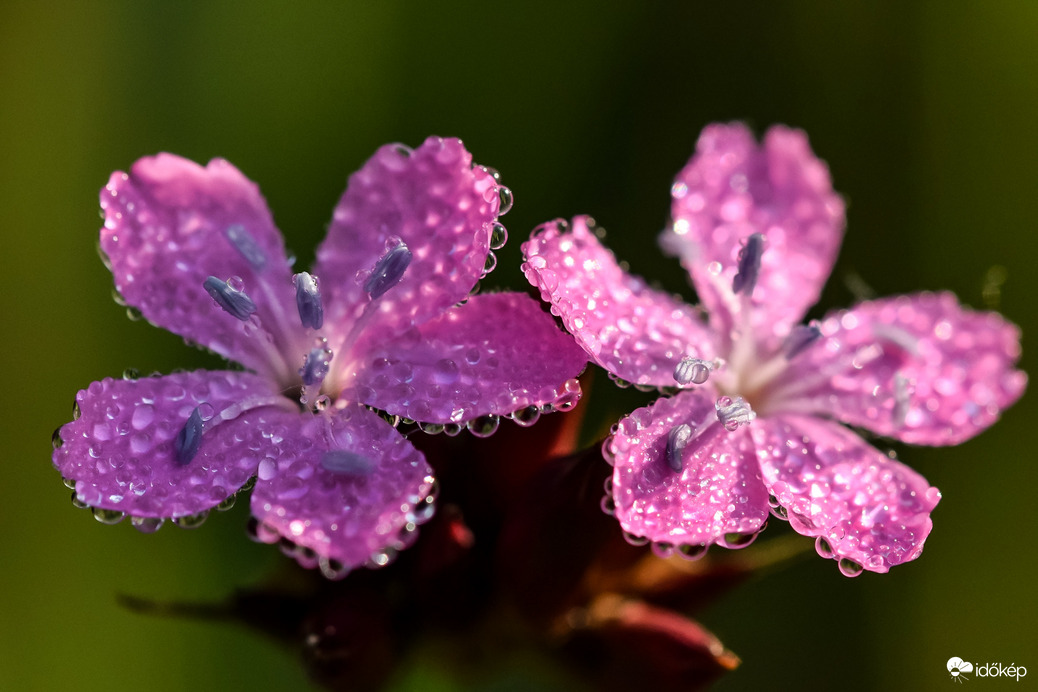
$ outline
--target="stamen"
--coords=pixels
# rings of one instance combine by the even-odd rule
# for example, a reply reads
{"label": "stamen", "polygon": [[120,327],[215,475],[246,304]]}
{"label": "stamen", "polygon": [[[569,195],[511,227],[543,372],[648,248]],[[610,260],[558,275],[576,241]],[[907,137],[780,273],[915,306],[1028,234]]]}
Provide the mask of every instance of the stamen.
{"label": "stamen", "polygon": [[237,224],[228,227],[224,232],[229,241],[257,272],[262,271],[265,267],[267,262],[267,258],[252,235],[241,224]]}
{"label": "stamen", "polygon": [[306,356],[303,367],[299,370],[304,386],[320,385],[324,379],[328,374],[333,353],[331,350],[325,347],[317,347],[312,349]]}
{"label": "stamen", "polygon": [[795,326],[786,339],[783,347],[785,358],[790,361],[805,350],[822,336],[821,330],[815,322],[805,325],[799,325]]}
{"label": "stamen", "polygon": [[412,254],[405,243],[401,242],[379,259],[364,285],[364,290],[369,293],[373,300],[379,298],[398,283],[412,260]]}
{"label": "stamen", "polygon": [[692,437],[692,430],[690,426],[686,424],[681,424],[671,429],[667,439],[666,454],[668,465],[673,471],[678,472],[682,471],[682,454],[684,449]]}
{"label": "stamen", "polygon": [[914,356],[918,355],[918,339],[907,331],[897,326],[886,324],[874,324],[872,327],[873,336],[880,341],[891,344],[903,350],[910,355]]}
{"label": "stamen", "polygon": [[323,454],[320,463],[324,469],[336,474],[354,476],[368,476],[376,467],[373,461],[362,455],[344,450],[329,450]]}
{"label": "stamen", "polygon": [[755,233],[750,235],[738,256],[738,268],[737,273],[733,279],[732,289],[735,294],[743,293],[747,296],[751,295],[759,276],[764,240],[763,234]]}
{"label": "stamen", "polygon": [[186,465],[190,463],[198,452],[202,438],[203,424],[199,407],[195,407],[182,429],[174,440],[174,457],[180,465]]}
{"label": "stamen", "polygon": [[904,425],[910,407],[910,403],[909,379],[899,372],[894,375],[893,382],[893,391],[895,403],[892,413],[895,426],[899,427]]}
{"label": "stamen", "polygon": [[676,367],[674,373],[675,380],[681,385],[692,384],[702,384],[706,382],[712,370],[716,366],[712,363],[704,360],[689,357],[685,357]]}
{"label": "stamen", "polygon": [[298,311],[302,325],[314,329],[320,329],[323,325],[323,306],[317,278],[306,272],[302,272],[293,276],[293,280],[296,287],[296,299]]}
{"label": "stamen", "polygon": [[243,292],[241,279],[237,277],[232,277],[226,281],[222,281],[214,276],[209,276],[202,285],[222,309],[237,319],[244,322],[256,311],[256,304]]}
{"label": "stamen", "polygon": [[756,415],[752,410],[749,404],[741,397],[732,398],[724,396],[717,399],[715,406],[718,421],[729,431],[733,431],[755,419]]}

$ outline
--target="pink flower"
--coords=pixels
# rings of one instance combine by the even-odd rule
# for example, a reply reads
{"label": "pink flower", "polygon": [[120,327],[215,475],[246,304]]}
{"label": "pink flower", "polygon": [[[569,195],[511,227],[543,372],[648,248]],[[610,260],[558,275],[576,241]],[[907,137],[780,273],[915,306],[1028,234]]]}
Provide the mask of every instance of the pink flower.
{"label": "pink flower", "polygon": [[497,219],[511,206],[511,194],[492,170],[475,165],[459,140],[430,138],[417,150],[385,145],[352,177],[318,253],[314,272],[293,274],[284,245],[257,187],[226,161],[215,159],[205,167],[167,153],[138,160],[127,173],[116,172],[100,195],[105,217],[100,244],[122,299],[150,321],[244,366],[247,370],[199,371],[144,378],[96,381],[76,396],[76,419],[56,432],[53,462],[75,491],[73,501],[92,508],[99,521],[116,522],[128,514],[136,528],[153,532],[169,517],[182,526],[197,525],[210,509],[230,507],[237,491],[256,478],[250,504],[259,541],[277,542],[301,563],[338,578],[358,565],[380,566],[415,538],[416,526],[432,516],[434,478],[425,459],[401,433],[368,406],[434,429],[469,427],[476,435],[492,434],[501,416],[514,415],[525,423],[546,408],[570,409],[581,394],[575,380],[587,359],[532,298],[512,292],[468,297],[477,281],[495,265],[493,250],[503,246],[507,234]]}
{"label": "pink flower", "polygon": [[614,464],[611,508],[629,536],[652,540],[663,553],[676,547],[689,558],[701,555],[711,543],[733,548],[747,546],[764,526],[770,509],[804,535],[815,537],[819,554],[840,561],[841,572],[854,576],[864,568],[878,573],[917,557],[932,526],[930,514],[941,495],[920,475],[866,443],[843,423],[912,444],[955,445],[983,431],[1024,392],[1027,376],[1013,367],[1020,354],[1018,329],[998,315],[964,309],[950,293],[922,293],[866,302],[804,326],[797,324],[817,298],[836,257],[844,224],[844,204],[831,188],[827,167],[813,156],[804,133],[774,126],[759,148],[745,125],[712,125],[702,133],[695,155],[673,184],[673,223],[660,238],[663,248],[681,258],[708,316],[626,273],[592,233],[587,217],[545,224],[524,245],[524,272],[594,361],[616,377],[638,385],[682,389],[624,417],[603,449]]}

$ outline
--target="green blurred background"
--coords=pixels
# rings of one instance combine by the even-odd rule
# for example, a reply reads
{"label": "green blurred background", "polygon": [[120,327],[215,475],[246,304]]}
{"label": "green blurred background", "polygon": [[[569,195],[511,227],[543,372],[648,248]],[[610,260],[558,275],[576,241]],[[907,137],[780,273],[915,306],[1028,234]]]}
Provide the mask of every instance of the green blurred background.
{"label": "green blurred background", "polygon": [[[850,304],[855,276],[881,295],[925,289],[950,289],[976,308],[993,302],[1030,337],[1035,332],[1038,123],[1038,2],[724,3],[380,3],[125,2],[6,2],[0,10],[0,183],[4,391],[0,501],[0,690],[306,689],[308,682],[293,653],[241,627],[135,616],[115,604],[119,592],[160,599],[214,600],[258,579],[285,560],[276,550],[246,541],[242,506],[189,533],[172,527],[146,537],[123,525],[105,528],[74,507],[49,461],[51,431],[69,418],[73,394],[91,381],[133,367],[145,372],[211,366],[212,360],[144,322],[130,322],[111,298],[111,280],[94,251],[100,221],[96,196],[110,173],[161,149],[199,160],[227,157],[260,185],[289,244],[307,266],[347,177],[380,145],[391,140],[417,145],[430,133],[461,136],[480,162],[498,168],[517,199],[506,221],[512,239],[487,283],[522,289],[518,245],[533,226],[551,218],[591,212],[609,231],[607,243],[638,272],[689,294],[677,262],[661,261],[653,240],[666,221],[670,180],[687,159],[703,124],[741,118],[760,131],[776,121],[804,128],[849,203],[849,231],[822,309]],[[1028,683],[1038,679],[1038,599],[1035,595],[1036,488],[1034,396],[1028,395],[992,430],[954,450],[900,449],[901,456],[944,492],[922,559],[887,574],[844,579],[833,562],[806,558],[746,585],[698,617],[745,661],[717,689],[787,688],[804,679],[847,689],[946,689],[948,657],[1029,666]],[[503,652],[499,670],[442,671],[427,659],[399,671],[400,689],[567,689],[565,676]],[[592,424],[603,424],[642,401],[599,378]],[[1034,373],[1034,344],[1027,340],[1021,367]]]}

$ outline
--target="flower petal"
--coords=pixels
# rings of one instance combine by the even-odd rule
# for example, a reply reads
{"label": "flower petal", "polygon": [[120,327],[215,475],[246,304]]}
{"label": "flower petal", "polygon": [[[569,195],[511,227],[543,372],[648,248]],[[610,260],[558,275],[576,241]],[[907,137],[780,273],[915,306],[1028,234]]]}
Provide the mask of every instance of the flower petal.
{"label": "flower petal", "polygon": [[328,235],[318,250],[315,271],[327,296],[325,317],[333,323],[351,324],[370,300],[364,286],[369,274],[390,249],[402,240],[413,256],[397,283],[377,300],[375,313],[366,318],[365,338],[377,342],[433,317],[465,298],[485,271],[491,236],[501,203],[496,180],[484,167],[473,167],[472,158],[459,139],[428,138],[422,146],[412,151],[400,145],[384,145],[351,179],[335,211]]}
{"label": "flower petal", "polygon": [[101,380],[76,394],[78,418],[60,428],[61,446],[54,451],[53,462],[65,478],[75,480],[77,498],[95,508],[120,511],[135,517],[165,518],[192,515],[212,508],[237,491],[250,479],[262,459],[278,451],[265,437],[294,416],[275,408],[254,409],[217,424],[207,423],[198,451],[186,465],[175,458],[175,440],[196,407],[210,407],[215,421],[221,412],[251,398],[271,398],[269,387],[261,377],[245,372],[200,371],[134,380]]}
{"label": "flower petal", "polygon": [[[611,441],[614,467],[613,485],[616,515],[625,531],[651,540],[675,544],[700,545],[723,542],[727,534],[753,534],[761,529],[768,514],[767,493],[760,476],[752,441],[743,430],[730,432],[717,423],[715,405],[709,388],[701,388],[658,399],[652,406],[638,409],[621,421]],[[684,424],[701,433],[688,442],[681,455],[683,470],[676,472],[669,467],[667,450],[669,433],[676,427]]]}
{"label": "flower petal", "polygon": [[588,227],[589,217],[575,217],[569,231],[564,221],[549,222],[538,229],[523,246],[525,261],[523,269],[529,282],[539,289],[543,299],[551,303],[553,314],[559,315],[567,329],[595,362],[616,376],[636,384],[675,386],[674,370],[684,356],[711,359],[716,355],[713,335],[701,322],[692,308],[668,294],[648,287],[642,279],[626,273]]}
{"label": "flower petal", "polygon": [[824,337],[796,358],[783,380],[774,384],[775,397],[785,401],[775,406],[832,417],[912,444],[951,445],[969,439],[995,422],[1001,413],[1021,396],[1026,386],[1026,374],[1013,368],[1020,355],[1020,334],[1018,328],[993,312],[976,312],[962,307],[951,293],[921,293],[867,302],[827,317],[820,326]]}
{"label": "flower petal", "polygon": [[[293,324],[294,295],[283,243],[258,188],[228,162],[214,158],[206,167],[168,153],[137,160],[128,173],[114,172],[100,199],[106,221],[99,240],[112,270],[116,287],[126,302],[139,310],[147,320],[260,372],[281,377],[263,339],[253,337],[257,322],[277,340],[287,339],[285,325]],[[244,291],[256,306],[256,317],[248,323],[220,308],[203,285],[211,275],[222,282],[237,276]]]}
{"label": "flower petal", "polygon": [[844,225],[844,203],[832,189],[827,166],[813,155],[805,133],[779,126],[770,128],[759,148],[750,130],[741,123],[710,125],[701,133],[694,157],[678,175],[672,189],[672,225],[660,238],[664,250],[681,258],[714,325],[720,333],[728,333],[729,320],[743,309],[731,290],[738,267],[738,254],[751,234],[760,233],[765,237],[757,285],[751,292],[752,311],[750,317],[757,339],[770,346],[779,342],[817,300],[834,263],[841,242]]}
{"label": "flower petal", "polygon": [[[326,413],[308,418],[300,435],[276,458],[260,463],[257,483],[252,495],[251,511],[261,524],[260,538],[272,542],[282,537],[317,554],[321,560],[339,563],[342,571],[387,557],[389,552],[402,548],[417,525],[432,516],[422,514],[434,480],[422,454],[414,449],[410,442],[379,416],[358,405],[330,410]],[[327,461],[328,452],[342,452],[363,462],[348,470]]]}
{"label": "flower petal", "polygon": [[360,357],[355,379],[342,395],[349,400],[356,401],[417,421],[442,424],[463,423],[484,415],[506,415],[530,406],[554,405],[563,411],[573,407],[581,395],[576,378],[587,364],[586,356],[569,335],[561,331],[536,300],[518,292],[478,295],[391,343],[385,344]]}
{"label": "flower petal", "polygon": [[887,572],[890,567],[917,558],[932,527],[930,513],[940,499],[940,493],[915,471],[879,452],[849,430],[837,424],[816,418],[791,415],[757,421],[751,428],[765,482],[770,492],[786,510],[792,527],[803,535],[823,538],[829,547],[819,546],[819,552],[837,559],[844,558],[875,572]]}

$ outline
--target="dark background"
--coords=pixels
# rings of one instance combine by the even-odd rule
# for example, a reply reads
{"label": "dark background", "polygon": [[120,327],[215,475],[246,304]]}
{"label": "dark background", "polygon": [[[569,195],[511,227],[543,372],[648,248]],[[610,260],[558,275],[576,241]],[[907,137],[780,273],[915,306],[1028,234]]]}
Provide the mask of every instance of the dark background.
{"label": "dark background", "polygon": [[[805,129],[848,203],[848,236],[820,308],[848,305],[855,276],[880,294],[949,288],[974,307],[996,306],[1029,336],[1035,333],[1038,118],[1038,3],[897,2],[637,3],[411,3],[125,2],[6,2],[0,10],[0,184],[4,393],[0,493],[0,689],[299,689],[307,684],[294,656],[244,627],[142,617],[118,607],[114,595],[211,600],[256,581],[286,558],[244,539],[245,507],[212,518],[196,532],[169,528],[147,537],[124,525],[105,528],[72,506],[50,459],[49,433],[68,419],[75,390],[132,366],[146,372],[216,365],[213,359],[184,347],[180,338],[127,318],[111,298],[111,280],[97,256],[98,192],[112,172],[161,149],[202,161],[225,156],[260,185],[290,246],[307,266],[348,176],[383,142],[418,144],[429,134],[461,136],[480,163],[498,168],[517,199],[505,221],[512,239],[486,284],[523,289],[518,245],[535,225],[555,217],[591,212],[609,231],[607,242],[636,271],[690,295],[677,262],[660,259],[654,239],[668,217],[670,180],[689,157],[701,127],[714,120],[744,119],[760,132],[776,121]],[[900,449],[900,456],[944,492],[923,557],[888,574],[844,579],[831,561],[804,558],[738,589],[698,617],[745,661],[717,689],[784,689],[804,679],[844,689],[945,688],[947,658],[1029,666],[1038,677],[1038,606],[1035,591],[1035,397],[1027,395],[994,429],[956,449]],[[455,690],[566,689],[569,683],[547,660],[531,660],[502,649],[499,660],[474,671],[441,670],[433,653],[419,653],[397,672],[400,689]],[[589,435],[642,401],[598,378]],[[1033,343],[1026,342],[1021,367],[1033,371]]]}

